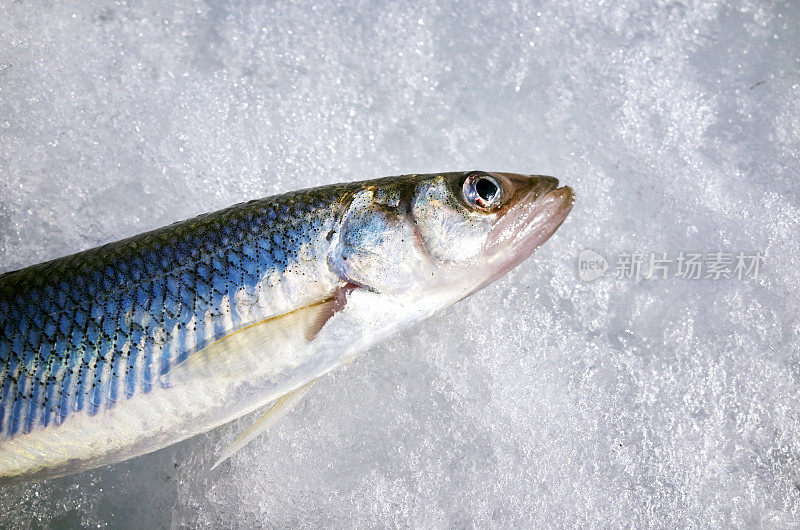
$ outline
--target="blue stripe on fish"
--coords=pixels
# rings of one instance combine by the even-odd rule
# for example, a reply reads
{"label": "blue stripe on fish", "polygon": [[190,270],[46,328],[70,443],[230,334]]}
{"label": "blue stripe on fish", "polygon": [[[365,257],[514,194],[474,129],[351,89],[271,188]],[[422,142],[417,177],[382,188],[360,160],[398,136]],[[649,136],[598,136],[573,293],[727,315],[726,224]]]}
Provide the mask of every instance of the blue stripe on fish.
{"label": "blue stripe on fish", "polygon": [[123,361],[121,355],[114,355],[111,362],[109,379],[107,383],[107,391],[106,396],[107,396],[105,408],[112,408],[117,400],[121,383],[118,375],[119,373],[120,367]]}
{"label": "blue stripe on fish", "polygon": [[24,400],[24,388],[27,382],[27,380],[21,373],[17,380],[13,390],[14,404],[10,414],[10,422],[8,430],[9,437],[16,434],[20,426],[20,416],[22,412]]}
{"label": "blue stripe on fish", "polygon": [[[37,381],[33,381],[30,387],[29,394],[26,396],[28,400],[28,406],[24,413],[24,420],[22,428],[25,433],[30,432],[33,428],[37,416],[40,410],[39,402],[41,386]],[[29,376],[33,380],[33,376]]]}
{"label": "blue stripe on fish", "polygon": [[[0,380],[0,398],[4,404],[8,402],[10,388],[9,367],[5,366],[2,370]],[[4,433],[4,428],[6,417],[7,407],[0,407],[0,433]]]}
{"label": "blue stripe on fish", "polygon": [[125,394],[128,399],[135,394],[138,377],[137,379],[136,359],[138,358],[138,349],[137,345],[133,344],[129,348],[125,363],[126,369],[124,381],[125,383]]}
{"label": "blue stripe on fish", "polygon": [[55,391],[56,385],[53,377],[52,376],[52,364],[47,371],[46,388],[44,400],[44,404],[41,419],[41,425],[45,427],[50,424],[54,408]]}

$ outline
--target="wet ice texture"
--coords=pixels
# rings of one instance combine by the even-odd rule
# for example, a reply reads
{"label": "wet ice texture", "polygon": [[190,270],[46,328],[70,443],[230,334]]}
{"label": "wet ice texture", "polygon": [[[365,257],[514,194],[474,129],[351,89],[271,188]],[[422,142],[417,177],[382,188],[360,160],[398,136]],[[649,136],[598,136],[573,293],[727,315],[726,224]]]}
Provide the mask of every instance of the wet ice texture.
{"label": "wet ice texture", "polygon": [[[554,174],[577,189],[578,205],[553,241],[502,281],[361,357],[356,363],[323,380],[287,420],[212,473],[205,472],[220,450],[252,417],[144,458],[68,478],[0,489],[0,525],[221,526],[575,526],[797,526],[800,522],[800,295],[800,193],[797,186],[800,148],[800,10],[796,3],[639,2],[443,3],[433,7],[277,3],[270,7],[236,2],[145,2],[6,3],[0,7],[0,269],[14,269],[254,197],[339,180],[420,171],[478,168]],[[767,255],[763,277],[756,281],[578,281],[574,262],[583,247],[611,256],[624,251],[761,250]]]}

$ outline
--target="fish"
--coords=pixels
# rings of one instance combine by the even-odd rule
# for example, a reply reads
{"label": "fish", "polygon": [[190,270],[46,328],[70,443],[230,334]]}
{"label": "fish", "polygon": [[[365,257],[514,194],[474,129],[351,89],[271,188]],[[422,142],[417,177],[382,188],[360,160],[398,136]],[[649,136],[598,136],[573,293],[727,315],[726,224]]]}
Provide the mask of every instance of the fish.
{"label": "fish", "polygon": [[262,408],[267,412],[224,451],[215,466],[286,414],[321,377],[388,337],[482,289],[527,258],[558,229],[574,205],[574,191],[553,177],[499,172],[465,171],[399,176],[324,186],[253,200],[92,249],[0,275],[0,483],[51,478],[111,464],[166,447]]}

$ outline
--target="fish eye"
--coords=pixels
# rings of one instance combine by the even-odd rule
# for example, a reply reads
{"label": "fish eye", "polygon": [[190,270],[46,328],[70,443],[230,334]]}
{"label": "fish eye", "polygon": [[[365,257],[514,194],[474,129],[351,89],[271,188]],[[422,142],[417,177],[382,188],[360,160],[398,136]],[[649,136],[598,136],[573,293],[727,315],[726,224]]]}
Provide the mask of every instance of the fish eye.
{"label": "fish eye", "polygon": [[468,204],[482,210],[490,210],[499,205],[502,195],[502,189],[499,181],[487,173],[481,172],[472,172],[467,175],[463,184],[463,195]]}

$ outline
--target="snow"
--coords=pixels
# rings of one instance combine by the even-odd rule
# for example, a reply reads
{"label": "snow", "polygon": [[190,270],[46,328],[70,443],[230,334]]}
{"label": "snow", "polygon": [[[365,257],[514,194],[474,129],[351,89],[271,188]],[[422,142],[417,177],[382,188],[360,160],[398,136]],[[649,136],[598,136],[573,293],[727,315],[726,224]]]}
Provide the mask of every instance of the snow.
{"label": "snow", "polygon": [[[800,210],[800,52],[800,6],[793,2],[502,2],[443,2],[421,6],[375,2],[270,2],[139,1],[0,4],[0,270],[13,270],[255,197],[313,185],[404,173],[478,168],[555,175],[575,189],[579,200],[564,226],[540,251],[499,282],[375,349],[319,383],[282,423],[212,472],[207,471],[224,446],[256,418],[250,417],[145,457],[66,478],[0,488],[0,526],[185,526],[644,527],[795,527],[800,525]],[[634,280],[614,277],[615,258],[623,253],[761,252],[765,259],[758,278]],[[577,258],[587,248],[609,259],[607,277],[588,282],[578,279]]]}

